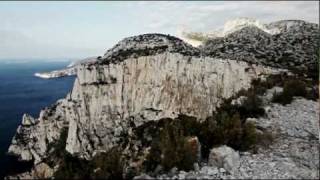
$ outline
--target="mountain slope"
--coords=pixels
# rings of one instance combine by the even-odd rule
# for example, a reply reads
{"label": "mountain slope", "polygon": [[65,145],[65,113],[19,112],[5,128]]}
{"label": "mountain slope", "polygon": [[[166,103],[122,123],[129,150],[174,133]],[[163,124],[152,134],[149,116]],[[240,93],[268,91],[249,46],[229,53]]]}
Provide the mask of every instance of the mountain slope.
{"label": "mountain slope", "polygon": [[266,65],[273,67],[288,69],[295,71],[304,72],[315,78],[318,73],[317,65],[318,47],[320,41],[319,34],[319,29],[318,25],[300,21],[280,21],[268,25],[273,28],[278,28],[282,31],[278,34],[272,35],[267,33],[257,27],[251,26],[243,28],[224,37],[207,40],[205,44],[201,47],[206,55],[215,57],[235,59],[252,63],[256,63]]}

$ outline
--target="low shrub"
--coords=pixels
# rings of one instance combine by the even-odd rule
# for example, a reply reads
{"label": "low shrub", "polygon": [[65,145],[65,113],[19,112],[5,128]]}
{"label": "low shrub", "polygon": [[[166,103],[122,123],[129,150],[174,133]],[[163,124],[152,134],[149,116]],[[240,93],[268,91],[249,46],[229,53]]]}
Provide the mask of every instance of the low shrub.
{"label": "low shrub", "polygon": [[62,128],[60,132],[60,138],[48,144],[48,146],[47,151],[49,155],[47,157],[44,161],[51,167],[53,167],[57,164],[55,163],[60,163],[61,159],[62,161],[66,154],[67,153],[65,149],[68,132],[68,128]]}
{"label": "low shrub", "polygon": [[277,103],[279,103],[283,105],[290,104],[292,102],[293,98],[294,97],[289,95],[289,94],[283,92],[279,93],[275,92],[273,93],[272,102]]}
{"label": "low shrub", "polygon": [[66,151],[59,164],[58,170],[54,174],[55,179],[92,179],[90,178],[99,179],[123,179],[123,169],[124,165],[123,161],[121,157],[121,150],[117,148],[113,148],[107,152],[98,154],[90,161],[73,156]]}
{"label": "low shrub", "polygon": [[289,81],[285,83],[283,88],[283,92],[279,93],[274,93],[273,95],[272,102],[274,102],[279,103],[284,105],[288,104],[292,102],[294,96],[307,97],[308,97],[308,93],[306,89],[306,83],[300,80],[289,80]]}
{"label": "low shrub", "polygon": [[123,179],[123,173],[124,161],[121,156],[121,152],[122,152],[120,148],[113,148],[106,153],[102,153],[98,154],[90,161],[90,166],[94,168],[91,170],[90,177],[94,179]]}
{"label": "low shrub", "polygon": [[89,162],[85,160],[83,160],[73,156],[67,152],[66,151],[57,171],[54,174],[54,178],[57,179],[86,179],[90,178],[90,169]]}
{"label": "low shrub", "polygon": [[237,150],[244,151],[249,150],[255,146],[257,141],[255,126],[253,124],[242,122],[239,114],[238,113],[231,115],[226,112],[221,112],[209,118],[202,124],[201,134],[200,132],[199,137],[202,147],[202,154],[204,158],[208,157],[210,149],[213,147],[221,145],[227,145]]}
{"label": "low shrub", "polygon": [[240,114],[241,117],[243,118],[252,117],[256,117],[263,116],[265,113],[264,109],[262,107],[262,100],[259,98],[254,90],[250,90],[252,91],[248,91],[247,97],[243,103],[239,106],[235,107]]}
{"label": "low shrub", "polygon": [[61,131],[60,138],[54,142],[50,143],[48,147],[49,157],[44,161],[53,168],[58,163],[59,167],[53,176],[57,179],[89,179],[93,178],[98,179],[122,179],[122,175],[123,161],[121,157],[121,152],[122,152],[120,148],[114,148],[105,153],[98,154],[90,161],[76,157],[67,152],[65,149],[68,132],[68,128],[63,128]]}
{"label": "low shrub", "polygon": [[287,82],[284,85],[284,92],[288,93],[289,95],[296,96],[302,96],[302,97],[306,96],[307,93],[306,88],[306,83],[305,83],[301,80],[291,80]]}
{"label": "low shrub", "polygon": [[167,171],[174,167],[176,167],[181,170],[189,170],[193,169],[193,163],[196,162],[197,158],[193,151],[193,147],[188,143],[186,133],[184,130],[183,123],[179,120],[165,119],[161,121],[164,123],[160,128],[158,132],[158,136],[155,136],[152,141],[151,148],[150,152],[145,163],[144,163],[146,167],[147,171],[153,171],[158,165],[162,166],[164,171]]}
{"label": "low shrub", "polygon": [[239,150],[243,150],[244,151],[250,149],[251,149],[257,145],[257,139],[258,139],[255,126],[253,123],[248,123],[246,122],[243,126],[243,132],[240,145],[239,148]]}

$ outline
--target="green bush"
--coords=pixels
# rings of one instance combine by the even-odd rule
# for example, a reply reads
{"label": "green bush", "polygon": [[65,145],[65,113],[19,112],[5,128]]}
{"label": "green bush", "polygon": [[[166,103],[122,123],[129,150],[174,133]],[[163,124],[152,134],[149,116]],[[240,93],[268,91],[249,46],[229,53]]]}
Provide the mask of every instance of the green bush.
{"label": "green bush", "polygon": [[106,153],[101,153],[96,155],[90,162],[90,166],[93,167],[90,177],[96,179],[123,179],[123,172],[124,162],[121,156],[121,149],[117,148],[112,149]]}
{"label": "green bush", "polygon": [[50,144],[48,150],[50,155],[45,161],[51,166],[53,167],[58,164],[59,167],[53,176],[57,179],[88,179],[92,178],[99,179],[122,179],[122,169],[124,165],[121,156],[121,149],[117,148],[112,149],[106,153],[102,153],[98,154],[90,161],[78,158],[73,156],[65,150],[67,136],[68,132],[68,128],[63,128],[61,131],[60,138],[54,142]]}
{"label": "green bush", "polygon": [[202,124],[202,129],[200,135],[199,133],[199,138],[202,145],[202,155],[206,158],[208,157],[210,149],[213,147],[221,145],[227,145],[237,150],[245,151],[250,149],[255,146],[256,142],[256,132],[254,124],[242,123],[239,113],[231,114],[231,115],[226,112],[220,112],[209,118]]}
{"label": "green bush", "polygon": [[114,148],[106,153],[101,153],[94,156],[92,160],[88,161],[88,160],[81,159],[73,156],[66,151],[60,162],[58,170],[54,174],[55,179],[92,179],[90,178],[99,179],[123,179],[123,172],[124,162],[121,156],[121,149],[117,148]]}
{"label": "green bush", "polygon": [[272,102],[274,102],[279,103],[284,105],[288,104],[292,102],[294,96],[307,97],[308,97],[308,93],[306,89],[306,83],[302,82],[304,81],[299,80],[295,79],[297,80],[290,80],[284,84],[283,91],[284,92],[278,93],[274,93],[273,95]]}
{"label": "green bush", "polygon": [[53,167],[63,159],[66,153],[65,146],[66,148],[66,143],[68,132],[68,128],[62,128],[61,130],[59,139],[56,140],[48,144],[47,153],[49,154],[45,160],[44,161],[51,167]]}
{"label": "green bush", "polygon": [[283,105],[290,104],[292,102],[293,98],[294,97],[287,93],[282,92],[280,93],[273,92],[275,93],[273,93],[272,102],[277,103],[279,103]]}
{"label": "green bush", "polygon": [[256,145],[257,141],[257,135],[255,125],[252,123],[245,123],[243,128],[243,132],[241,140],[241,143],[239,147],[239,150],[246,150],[251,149]]}
{"label": "green bush", "polygon": [[85,160],[80,159],[76,157],[74,157],[70,154],[66,152],[60,164],[58,169],[54,174],[54,178],[59,179],[86,179],[90,178],[90,169],[89,162]]}
{"label": "green bush", "polygon": [[306,96],[307,92],[306,89],[306,85],[303,81],[299,80],[291,80],[286,83],[285,83],[284,87],[284,91],[290,95],[295,96],[302,96],[302,97]]}
{"label": "green bush", "polygon": [[264,109],[262,107],[262,101],[257,95],[255,92],[256,91],[249,91],[246,99],[241,105],[237,107],[241,117],[243,118],[252,117],[258,117],[264,115],[265,113]]}
{"label": "green bush", "polygon": [[165,124],[159,129],[159,135],[155,137],[152,141],[151,149],[149,154],[145,163],[146,168],[148,171],[152,171],[158,166],[156,165],[161,165],[165,171],[167,171],[174,167],[176,167],[181,170],[191,170],[193,167],[193,163],[196,162],[197,158],[193,151],[193,148],[187,140],[187,135],[186,137],[184,131],[183,122],[179,120],[166,119],[165,121],[161,121]]}

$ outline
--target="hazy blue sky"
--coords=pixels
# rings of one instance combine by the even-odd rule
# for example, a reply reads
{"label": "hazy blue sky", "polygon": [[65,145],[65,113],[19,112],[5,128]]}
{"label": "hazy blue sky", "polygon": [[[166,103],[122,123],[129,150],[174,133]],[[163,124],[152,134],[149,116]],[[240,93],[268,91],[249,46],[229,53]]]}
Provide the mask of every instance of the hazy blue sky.
{"label": "hazy blue sky", "polygon": [[319,4],[317,1],[311,2],[278,2],[276,1],[256,2],[157,2],[138,2],[0,2],[0,59],[11,58],[17,59],[30,58],[81,58],[90,56],[101,55],[109,48],[117,42],[125,37],[144,33],[157,32],[175,35],[181,28],[197,31],[209,31],[221,27],[226,20],[232,19],[238,17],[250,17],[258,19],[265,23],[283,19],[300,19],[318,23],[319,11]]}

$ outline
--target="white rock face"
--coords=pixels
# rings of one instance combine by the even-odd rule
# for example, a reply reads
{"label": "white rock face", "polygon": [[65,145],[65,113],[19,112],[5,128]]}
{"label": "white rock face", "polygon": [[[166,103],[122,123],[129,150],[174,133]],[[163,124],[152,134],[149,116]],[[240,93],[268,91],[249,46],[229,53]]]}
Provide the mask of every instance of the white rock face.
{"label": "white rock face", "polygon": [[230,20],[226,22],[222,31],[221,34],[217,34],[220,35],[217,37],[222,37],[232,33],[241,29],[245,27],[252,26],[258,27],[260,29],[270,34],[275,34],[280,33],[280,31],[279,29],[275,27],[271,28],[268,28],[266,24],[263,23],[256,19],[250,18],[235,18],[237,19]]}
{"label": "white rock face", "polygon": [[[203,57],[199,58],[195,57],[185,56],[175,53],[164,53],[152,56],[133,58],[119,63],[100,66],[80,66],[78,76],[71,94],[71,98],[77,102],[77,106],[72,108],[68,113],[73,117],[70,118],[69,133],[67,144],[67,150],[71,153],[85,153],[84,156],[88,158],[90,150],[108,149],[114,144],[116,144],[118,140],[114,126],[120,128],[120,132],[127,129],[129,118],[134,116],[134,124],[138,126],[150,120],[156,120],[166,117],[175,118],[179,113],[198,117],[204,119],[214,111],[221,101],[221,97],[227,98],[231,96],[242,88],[249,88],[251,80],[263,74],[272,72],[272,70],[261,66],[250,66],[246,63],[229,60],[225,60]],[[77,138],[90,135],[90,142],[85,138]],[[252,69],[252,71],[246,71],[247,68]]]}
{"label": "white rock face", "polygon": [[[40,117],[34,120],[34,124],[29,121],[34,119],[28,115],[24,115],[22,125],[19,126],[15,135],[12,141],[8,151],[10,154],[14,154],[19,156],[21,160],[25,160],[28,161],[34,159],[35,164],[39,163],[46,155],[47,149],[49,144],[59,138],[62,127],[67,127],[68,123],[65,118],[66,116],[64,107],[66,107],[69,101],[66,100],[59,100],[54,106],[45,109],[40,112]],[[29,125],[24,125],[27,123]]]}
{"label": "white rock face", "polygon": [[219,168],[223,168],[229,172],[232,172],[239,167],[240,163],[240,158],[239,153],[235,151],[231,148],[227,146],[224,145],[217,148],[214,148],[210,151],[208,163],[209,165],[218,167]]}
{"label": "white rock face", "polygon": [[278,71],[266,67],[250,65],[244,62],[203,57],[186,56],[178,53],[165,52],[155,55],[127,59],[121,62],[102,65],[92,65],[84,64],[77,67],[77,75],[72,92],[64,99],[59,101],[53,108],[49,108],[42,111],[36,124],[29,127],[21,127],[16,137],[22,136],[27,144],[19,142],[18,138],[14,138],[8,152],[19,155],[26,154],[21,159],[30,159],[29,153],[39,162],[46,154],[48,144],[59,138],[62,127],[68,127],[66,150],[72,154],[76,154],[89,160],[95,152],[105,151],[117,145],[123,133],[130,133],[130,122],[133,122],[134,126],[139,126],[146,122],[167,117],[175,118],[180,113],[204,119],[211,114],[223,99],[231,96],[241,89],[246,89],[250,87],[251,80],[265,74],[274,73]]}

